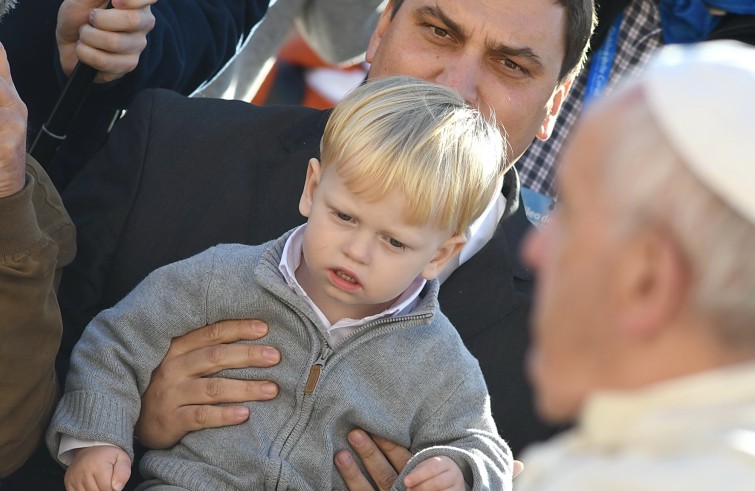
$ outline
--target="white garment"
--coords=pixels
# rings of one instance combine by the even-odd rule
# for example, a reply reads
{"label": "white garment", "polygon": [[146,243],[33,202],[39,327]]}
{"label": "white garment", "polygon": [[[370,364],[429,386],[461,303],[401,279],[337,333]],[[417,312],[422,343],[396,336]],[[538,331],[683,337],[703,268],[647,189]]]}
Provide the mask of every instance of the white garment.
{"label": "white garment", "polygon": [[755,489],[755,362],[691,376],[663,383],[639,391],[597,394],[588,401],[577,426],[548,442],[531,446],[520,457],[526,469],[514,482],[515,491],[740,491]]}

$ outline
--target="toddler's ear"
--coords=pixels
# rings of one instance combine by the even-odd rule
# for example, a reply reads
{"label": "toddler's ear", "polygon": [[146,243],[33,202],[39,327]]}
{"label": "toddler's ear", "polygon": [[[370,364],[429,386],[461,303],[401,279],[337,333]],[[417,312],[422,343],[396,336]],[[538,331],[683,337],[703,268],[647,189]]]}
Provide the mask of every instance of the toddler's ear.
{"label": "toddler's ear", "polygon": [[460,251],[466,242],[466,239],[463,235],[459,234],[451,237],[442,243],[431,260],[422,271],[420,274],[425,280],[431,280],[438,276],[449,260]]}
{"label": "toddler's ear", "polygon": [[310,216],[311,209],[315,193],[319,184],[321,172],[321,166],[319,160],[314,157],[309,160],[306,178],[299,205],[299,210],[302,215],[306,217]]}

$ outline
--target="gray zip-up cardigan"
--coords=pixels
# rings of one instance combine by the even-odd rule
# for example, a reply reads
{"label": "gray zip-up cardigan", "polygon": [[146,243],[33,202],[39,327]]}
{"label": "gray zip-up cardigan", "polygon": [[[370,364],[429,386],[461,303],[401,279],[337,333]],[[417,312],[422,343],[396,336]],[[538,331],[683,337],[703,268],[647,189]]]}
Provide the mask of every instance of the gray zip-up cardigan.
{"label": "gray zip-up cardigan", "polygon": [[192,490],[271,489],[312,490],[346,489],[332,461],[336,452],[348,448],[347,432],[358,427],[410,448],[415,454],[393,488],[404,489],[401,480],[417,463],[432,456],[446,455],[459,464],[473,489],[511,490],[512,453],[499,436],[490,412],[485,383],[476,360],[467,351],[453,326],[439,310],[437,281],[429,282],[416,309],[408,316],[375,320],[333,347],[327,344],[310,306],[288,286],[277,268],[288,234],[263,246],[221,245],[153,272],[120,303],[97,316],[88,326],[72,355],[65,391],[47,434],[48,446],[56,457],[61,434],[111,443],[124,449],[133,458],[133,429],[140,410],[140,398],[149,383],[152,372],[163,359],[171,339],[197,327],[225,319],[259,318],[269,323],[269,334],[259,342],[278,347],[283,358],[277,367],[226,370],[220,374],[236,378],[273,380],[281,386],[278,397],[271,401],[247,403],[252,413],[249,421],[241,425],[192,432],[171,449],[148,452],[139,464],[143,476]]}

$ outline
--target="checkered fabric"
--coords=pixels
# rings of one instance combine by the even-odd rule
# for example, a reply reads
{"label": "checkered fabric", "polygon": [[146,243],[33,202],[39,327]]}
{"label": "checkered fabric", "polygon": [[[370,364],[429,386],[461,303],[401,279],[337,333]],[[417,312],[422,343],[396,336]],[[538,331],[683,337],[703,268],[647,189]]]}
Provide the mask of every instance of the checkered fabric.
{"label": "checkered fabric", "polygon": [[[550,138],[545,142],[535,139],[530,147],[517,162],[517,166],[522,185],[550,197],[555,197],[554,180],[556,162],[569,133],[580,113],[589,71],[589,59],[588,64],[577,78],[562,106],[557,123]],[[639,73],[648,60],[653,50],[662,45],[661,19],[656,2],[652,0],[632,0],[624,10],[609,82],[605,89],[606,93],[610,92],[622,78]]]}

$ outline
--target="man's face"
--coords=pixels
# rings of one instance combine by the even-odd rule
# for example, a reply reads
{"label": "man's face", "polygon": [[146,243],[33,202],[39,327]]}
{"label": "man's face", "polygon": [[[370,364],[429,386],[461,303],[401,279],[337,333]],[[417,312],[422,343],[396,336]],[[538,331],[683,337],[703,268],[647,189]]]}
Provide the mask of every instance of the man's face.
{"label": "man's face", "polygon": [[354,194],[346,185],[333,164],[321,172],[319,164],[314,158],[310,163],[299,210],[308,218],[303,247],[303,260],[296,272],[297,279],[310,297],[332,322],[345,317],[356,319],[379,313],[392,305],[396,299],[419,275],[431,280],[439,272],[452,250],[458,249],[454,244],[461,239],[429,223],[418,225],[408,223],[405,218],[406,200],[402,192],[395,190],[376,200],[367,200],[361,195]]}
{"label": "man's face", "polygon": [[370,76],[406,75],[440,83],[455,89],[471,104],[487,112],[492,110],[505,130],[516,160],[536,137],[547,140],[567,86],[557,86],[565,50],[564,41],[565,9],[554,0],[405,0],[392,20],[388,6],[382,16],[368,47],[367,60],[371,63]]}
{"label": "man's face", "polygon": [[532,231],[523,245],[523,259],[536,270],[537,278],[532,326],[532,342],[528,358],[528,371],[535,390],[537,407],[542,416],[553,421],[568,421],[576,416],[588,393],[605,385],[607,381],[615,378],[612,360],[617,359],[620,336],[615,328],[615,308],[617,300],[616,269],[621,257],[622,245],[615,225],[618,214],[612,209],[610,199],[602,190],[601,166],[603,158],[610,155],[612,135],[620,134],[613,114],[589,115],[576,130],[570,146],[566,149],[558,177],[560,194],[558,208],[542,231]]}

